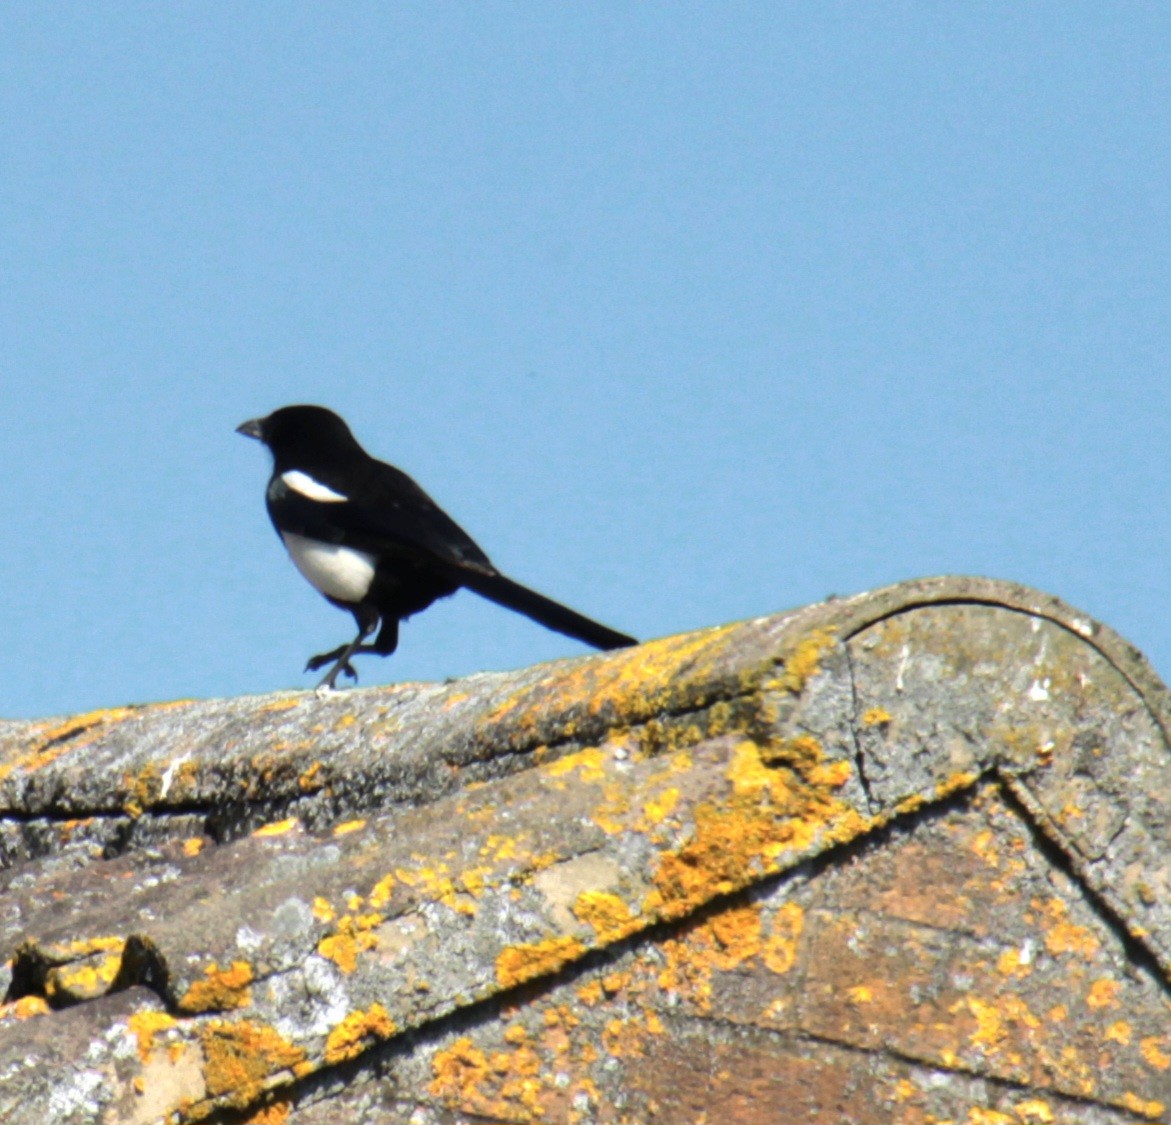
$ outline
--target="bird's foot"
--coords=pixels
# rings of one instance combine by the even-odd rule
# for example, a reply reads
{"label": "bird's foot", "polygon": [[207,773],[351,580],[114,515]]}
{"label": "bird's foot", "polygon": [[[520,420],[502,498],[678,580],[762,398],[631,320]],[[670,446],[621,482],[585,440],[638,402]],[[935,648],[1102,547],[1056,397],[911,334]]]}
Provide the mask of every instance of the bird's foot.
{"label": "bird's foot", "polygon": [[328,652],[312,656],[307,662],[305,668],[305,672],[314,672],[337,660],[346,650],[350,646],[342,645]]}

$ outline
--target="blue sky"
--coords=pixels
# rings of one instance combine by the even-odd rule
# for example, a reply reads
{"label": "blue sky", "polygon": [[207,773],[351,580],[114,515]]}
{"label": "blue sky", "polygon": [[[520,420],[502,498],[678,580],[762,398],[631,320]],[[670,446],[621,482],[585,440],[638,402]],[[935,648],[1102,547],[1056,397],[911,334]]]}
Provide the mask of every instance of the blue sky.
{"label": "blue sky", "polygon": [[[0,716],[38,716],[124,703],[307,687],[304,659],[349,637],[351,620],[319,599],[290,566],[262,510],[267,455],[232,432],[238,422],[292,401],[324,402],[344,414],[368,449],[412,473],[509,574],[618,628],[651,638],[939,572],[989,574],[1052,591],[1119,629],[1171,675],[1171,144],[1171,9],[1160,3],[282,4],[88,4],[0,8],[0,281],[4,439],[0,600],[5,644]],[[362,683],[454,676],[585,651],[465,592],[407,623],[395,657],[361,662]]]}

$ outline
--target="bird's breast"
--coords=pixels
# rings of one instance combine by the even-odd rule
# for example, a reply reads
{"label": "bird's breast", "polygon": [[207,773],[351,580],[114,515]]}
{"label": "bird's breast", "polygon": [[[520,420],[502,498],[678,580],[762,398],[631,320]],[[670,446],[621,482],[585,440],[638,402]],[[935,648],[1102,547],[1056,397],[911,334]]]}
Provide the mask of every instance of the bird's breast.
{"label": "bird's breast", "polygon": [[341,601],[359,603],[365,598],[375,575],[376,558],[368,553],[338,544],[329,543],[288,532],[282,532],[282,538],[292,560],[302,575],[321,593]]}

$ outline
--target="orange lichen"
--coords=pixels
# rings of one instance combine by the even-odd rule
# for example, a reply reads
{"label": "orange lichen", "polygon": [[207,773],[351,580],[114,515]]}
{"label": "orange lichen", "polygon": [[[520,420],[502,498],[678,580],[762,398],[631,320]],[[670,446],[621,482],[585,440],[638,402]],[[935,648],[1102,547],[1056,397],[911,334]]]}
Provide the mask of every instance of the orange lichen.
{"label": "orange lichen", "polygon": [[368,1010],[358,1010],[350,1013],[329,1033],[325,1047],[324,1057],[327,1064],[333,1065],[356,1057],[374,1041],[388,1039],[398,1030],[381,1004],[373,1003]]}
{"label": "orange lichen", "polygon": [[234,961],[230,967],[221,970],[215,961],[204,969],[206,979],[193,982],[178,1002],[178,1007],[184,1012],[199,1013],[244,1008],[252,1003],[250,984],[254,981],[252,965],[244,961]]}
{"label": "orange lichen", "polygon": [[861,719],[863,726],[877,726],[890,724],[893,720],[892,715],[885,709],[879,706],[875,706],[867,709],[862,715]]}
{"label": "orange lichen", "polygon": [[451,1047],[437,1052],[432,1061],[433,1072],[435,1076],[429,1087],[430,1094],[449,1103],[466,1101],[476,1092],[479,1085],[490,1073],[487,1055],[475,1045],[469,1037],[462,1037],[454,1042]]}
{"label": "orange lichen", "polygon": [[1029,975],[1032,971],[1032,965],[1022,960],[1021,951],[1015,948],[1010,948],[1001,953],[997,961],[997,971],[1004,976],[1022,978]]}
{"label": "orange lichen", "polygon": [[[634,720],[663,712],[680,694],[682,684],[702,678],[707,668],[714,666],[740,627],[732,624],[695,633],[647,642],[635,648],[617,651],[565,670],[561,669],[526,687],[495,709],[482,723],[487,728],[506,720],[523,731],[535,731],[542,717],[552,711],[568,712],[585,704],[592,715],[609,712]],[[571,722],[564,733],[569,737]]]}
{"label": "orange lichen", "polygon": [[1013,1108],[1020,1122],[1026,1125],[1050,1125],[1055,1121],[1054,1112],[1048,1103],[1040,1099],[1030,1099],[1017,1103]]}
{"label": "orange lichen", "polygon": [[660,793],[648,799],[643,806],[644,815],[649,824],[658,825],[674,810],[680,797],[680,791],[674,787],[668,787]]}
{"label": "orange lichen", "polygon": [[579,772],[580,779],[584,782],[592,782],[601,781],[605,775],[604,766],[607,756],[598,748],[587,748],[560,758],[542,767],[545,773],[551,777],[561,777],[575,770]]}
{"label": "orange lichen", "polygon": [[824,653],[835,645],[834,628],[814,630],[802,637],[794,650],[785,657],[781,673],[765,686],[769,688],[779,688],[795,695],[801,693],[809,680],[820,671],[820,662]]}
{"label": "orange lichen", "polygon": [[1125,1046],[1129,1044],[1133,1034],[1131,1025],[1126,1020],[1118,1020],[1111,1024],[1105,1031],[1105,1038]]}
{"label": "orange lichen", "polygon": [[655,888],[643,903],[643,913],[664,918],[678,918],[719,894],[725,894],[743,888],[760,875],[778,870],[780,855],[806,851],[821,838],[844,842],[867,830],[871,823],[831,794],[831,786],[812,782],[809,775],[817,768],[809,759],[780,768],[766,766],[759,745],[746,739],[735,747],[727,771],[732,793],[722,801],[701,803],[694,811],[695,831],[684,846],[661,856],[653,875]]}
{"label": "orange lichen", "polygon": [[188,856],[196,856],[200,853],[205,844],[205,840],[201,837],[193,837],[184,840],[182,846],[184,854]]}
{"label": "orange lichen", "polygon": [[298,786],[304,792],[315,792],[323,788],[325,783],[319,778],[324,765],[319,761],[314,761],[298,778]]}
{"label": "orange lichen", "polygon": [[562,936],[547,939],[537,943],[509,946],[502,950],[496,960],[496,976],[498,984],[504,988],[510,988],[532,979],[554,973],[585,954],[587,948],[574,937]]}
{"label": "orange lichen", "polygon": [[369,905],[376,910],[380,910],[388,904],[396,882],[394,874],[388,874],[375,884],[368,897]]}
{"label": "orange lichen", "polygon": [[658,986],[691,1000],[704,1009],[709,1005],[712,991],[712,975],[717,970],[733,970],[763,950],[763,930],[760,905],[747,904],[728,909],[701,922],[693,922],[687,926],[679,938],[666,939],[661,946],[666,962],[665,966],[657,975]]}
{"label": "orange lichen", "polygon": [[94,999],[105,994],[116,977],[121,966],[121,951],[105,956],[53,967],[46,974],[44,984],[45,995],[49,1000],[58,1001],[66,1000],[75,1001]]}
{"label": "orange lichen", "polygon": [[291,1101],[286,1098],[279,1098],[257,1109],[244,1120],[242,1125],[287,1125],[292,1107]]}
{"label": "orange lichen", "polygon": [[784,902],[775,912],[770,928],[771,934],[764,942],[762,950],[762,958],[767,968],[778,974],[787,973],[795,964],[799,940],[804,928],[804,909],[796,902]]}
{"label": "orange lichen", "polygon": [[106,726],[120,722],[135,713],[135,708],[122,708],[97,710],[72,717],[65,722],[38,732],[37,740],[33,749],[0,766],[0,781],[17,770],[33,772],[51,763],[60,757],[90,743]]}
{"label": "orange lichen", "polygon": [[1152,1120],[1159,1120],[1163,1115],[1166,1107],[1164,1103],[1156,1100],[1146,1100],[1127,1090],[1119,1099],[1124,1108]]}
{"label": "orange lichen", "polygon": [[1160,1071],[1167,1070],[1171,1065],[1171,1057],[1167,1052],[1168,1045],[1165,1039],[1151,1035],[1139,1041],[1139,1050],[1148,1065]]}
{"label": "orange lichen", "polygon": [[429,1087],[430,1093],[450,1106],[484,1118],[532,1121],[546,1119],[541,1098],[547,1087],[540,1080],[541,1061],[536,1052],[526,1041],[510,1044],[511,1049],[488,1054],[474,1045],[470,1039],[462,1038],[446,1049],[437,1053],[432,1062],[434,1077]]}
{"label": "orange lichen", "polygon": [[1095,935],[1088,928],[1066,921],[1068,907],[1062,899],[1052,898],[1045,905],[1044,909],[1048,920],[1044,942],[1046,950],[1053,956],[1066,953],[1074,953],[1087,959],[1093,958],[1099,950],[1100,943]]}
{"label": "orange lichen", "polygon": [[201,1042],[204,1058],[204,1077],[208,1096],[223,1098],[231,1105],[241,1107],[251,1103],[260,1095],[273,1077],[286,1072],[291,1073],[306,1059],[305,1050],[290,1043],[273,1028],[247,1021],[231,1022],[211,1019],[202,1029]]}
{"label": "orange lichen", "polygon": [[1087,1005],[1092,1009],[1099,1009],[1118,1006],[1118,996],[1122,988],[1119,982],[1109,978],[1101,978],[1094,981],[1086,998]]}
{"label": "orange lichen", "polygon": [[34,995],[28,995],[17,1000],[0,1006],[0,1015],[10,1015],[19,1020],[23,1020],[47,1014],[52,1010],[44,998]]}
{"label": "orange lichen", "polygon": [[961,771],[953,774],[937,783],[934,790],[936,799],[941,801],[957,793],[970,788],[979,781],[979,774],[971,771]]}
{"label": "orange lichen", "polygon": [[139,1059],[144,1063],[148,1062],[154,1049],[154,1041],[157,1034],[175,1027],[177,1021],[165,1012],[148,1010],[133,1014],[128,1021],[129,1029],[136,1036]]}
{"label": "orange lichen", "polygon": [[360,818],[336,824],[331,832],[335,836],[342,836],[360,830],[365,827],[367,820]]}
{"label": "orange lichen", "polygon": [[319,896],[314,898],[312,906],[312,913],[317,920],[326,923],[332,922],[336,916],[334,909],[327,899]]}
{"label": "orange lichen", "polygon": [[364,914],[347,914],[338,919],[336,932],[319,939],[316,952],[334,962],[345,974],[355,972],[359,953],[377,947],[377,938],[372,931],[384,921],[383,915],[375,912]]}
{"label": "orange lichen", "polygon": [[290,817],[283,820],[266,824],[253,831],[252,836],[257,837],[270,837],[285,834],[299,827],[300,823],[298,817]]}
{"label": "orange lichen", "polygon": [[964,1006],[976,1020],[976,1029],[970,1036],[971,1044],[980,1047],[986,1054],[1001,1051],[1009,1034],[1009,1025],[1015,1024],[1034,1030],[1040,1027],[1040,1022],[1018,996],[1000,996],[995,1002],[986,1001],[974,996],[969,996],[957,1004],[953,1011]]}
{"label": "orange lichen", "polygon": [[607,892],[588,890],[580,893],[571,908],[576,917],[593,928],[599,943],[606,944],[619,940],[639,928],[639,920],[631,912],[627,904],[618,896]]}

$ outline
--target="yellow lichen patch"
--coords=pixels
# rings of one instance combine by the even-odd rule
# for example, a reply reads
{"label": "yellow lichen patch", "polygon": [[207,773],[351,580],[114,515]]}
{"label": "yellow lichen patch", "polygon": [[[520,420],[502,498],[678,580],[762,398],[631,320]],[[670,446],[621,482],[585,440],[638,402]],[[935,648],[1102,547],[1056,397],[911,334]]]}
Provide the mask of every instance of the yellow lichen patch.
{"label": "yellow lichen patch", "polygon": [[325,1048],[325,1060],[327,1064],[333,1065],[356,1057],[374,1041],[388,1039],[398,1030],[382,1005],[375,1003],[366,1011],[358,1010],[346,1016],[328,1035]]}
{"label": "yellow lichen patch", "polygon": [[862,716],[862,720],[863,725],[868,727],[888,725],[893,721],[893,718],[887,710],[879,706],[875,706],[867,709]]}
{"label": "yellow lichen patch", "polygon": [[496,976],[498,984],[504,988],[509,988],[541,976],[549,975],[558,971],[567,964],[579,959],[586,953],[586,947],[574,937],[562,936],[547,939],[539,943],[513,945],[503,949],[496,959]]}
{"label": "yellow lichen patch", "polygon": [[712,994],[712,975],[717,970],[733,970],[750,958],[762,952],[763,934],[760,907],[754,903],[728,909],[704,921],[691,923],[680,937],[666,940],[662,944],[666,965],[657,975],[658,986],[693,1001],[706,1010]]}
{"label": "yellow lichen patch", "polygon": [[858,1006],[872,1003],[874,999],[873,989],[866,985],[857,985],[849,988],[846,993],[847,997],[851,1003]]}
{"label": "yellow lichen patch", "polygon": [[317,920],[326,923],[330,923],[335,919],[336,915],[333,906],[324,898],[319,896],[314,899],[312,906],[312,913]]}
{"label": "yellow lichen patch", "polygon": [[489,869],[474,868],[453,879],[446,863],[439,863],[432,867],[428,866],[411,869],[398,868],[393,874],[400,881],[408,886],[419,888],[434,901],[441,903],[456,912],[468,916],[476,914],[475,898],[483,891],[483,873]]}
{"label": "yellow lichen patch", "polygon": [[1139,1041],[1139,1050],[1146,1063],[1153,1068],[1162,1071],[1167,1070],[1171,1065],[1171,1058],[1168,1054],[1168,1045],[1166,1040],[1159,1037],[1151,1036]]}
{"label": "yellow lichen patch", "polygon": [[1005,976],[1020,978],[1027,976],[1032,972],[1032,964],[1022,960],[1021,952],[1015,948],[1011,948],[1002,952],[997,961],[997,971]]}
{"label": "yellow lichen patch", "polygon": [[1092,1009],[1099,1009],[1118,1006],[1118,995],[1121,991],[1121,983],[1109,978],[1101,978],[1094,981],[1086,998],[1087,1005]]}
{"label": "yellow lichen patch", "polygon": [[517,853],[518,842],[514,838],[496,835],[490,835],[479,850],[480,858],[490,857],[494,862],[498,862],[514,858]]}
{"label": "yellow lichen patch", "polygon": [[314,792],[321,789],[324,784],[320,777],[324,765],[319,761],[314,761],[298,778],[298,786],[304,792]]}
{"label": "yellow lichen patch", "polygon": [[639,921],[631,912],[627,904],[617,895],[601,891],[587,890],[578,895],[571,909],[577,918],[593,928],[599,943],[608,944],[627,936],[639,927]]}
{"label": "yellow lichen patch", "polygon": [[1020,998],[1014,995],[1000,996],[995,1001],[986,1001],[974,996],[969,996],[957,1004],[953,1011],[965,1006],[976,1021],[976,1029],[970,1036],[971,1043],[987,1053],[994,1053],[1002,1049],[1008,1036],[1010,1024],[1034,1030],[1040,1027],[1040,1021]]}
{"label": "yellow lichen patch", "polygon": [[16,1019],[23,1020],[47,1014],[52,1010],[44,998],[34,995],[30,995],[6,1004],[0,1004],[0,1017],[10,1015]]}
{"label": "yellow lichen patch", "polygon": [[653,796],[644,803],[644,815],[649,824],[658,825],[674,810],[680,797],[680,791],[674,787],[668,787],[657,795]]}
{"label": "yellow lichen patch", "polygon": [[388,904],[396,882],[394,874],[387,874],[374,885],[368,898],[369,905],[376,910],[380,910]]}
{"label": "yellow lichen patch", "polygon": [[935,796],[937,800],[943,800],[955,794],[970,788],[979,781],[979,774],[974,772],[962,771],[953,774],[937,783],[935,787]]}
{"label": "yellow lichen patch", "polygon": [[585,703],[592,714],[608,711],[633,721],[662,712],[679,696],[685,684],[703,679],[707,668],[715,663],[742,626],[730,625],[648,642],[634,648],[616,651],[553,674],[524,689],[495,709],[483,722],[487,728],[506,720],[525,731],[535,731],[542,718],[550,714],[564,713]]}
{"label": "yellow lichen patch", "polygon": [[109,725],[120,722],[135,713],[134,708],[113,708],[93,711],[72,717],[63,723],[38,732],[37,743],[31,751],[19,756],[11,762],[0,765],[0,781],[16,770],[33,772],[51,763],[61,756],[90,743],[102,729]]}
{"label": "yellow lichen patch", "polygon": [[242,1125],[287,1125],[291,1109],[291,1101],[286,1098],[279,1098],[257,1109],[244,1120]]}
{"label": "yellow lichen patch", "polygon": [[661,856],[653,874],[655,888],[643,903],[643,913],[667,919],[683,916],[713,897],[743,888],[762,874],[777,870],[780,855],[807,852],[816,841],[845,842],[867,830],[872,824],[845,803],[834,798],[827,786],[811,784],[798,768],[767,768],[755,743],[745,740],[734,747],[727,774],[732,793],[722,801],[699,804],[694,811],[695,830],[686,844]]}
{"label": "yellow lichen patch", "polygon": [[1014,1112],[1022,1125],[1051,1125],[1056,1120],[1052,1109],[1048,1103],[1040,1099],[1030,1099],[1017,1103],[1013,1108]]}
{"label": "yellow lichen patch", "polygon": [[154,1042],[156,1035],[176,1026],[176,1020],[165,1012],[149,1010],[133,1014],[128,1021],[129,1029],[136,1036],[139,1059],[144,1063],[148,1062],[154,1049]]}
{"label": "yellow lichen patch", "polygon": [[595,979],[578,988],[577,993],[579,999],[590,1008],[601,1002],[603,995],[602,987],[600,981]]}
{"label": "yellow lichen patch", "polygon": [[464,1037],[459,1039],[448,1049],[437,1052],[432,1062],[434,1077],[429,1088],[431,1094],[451,1104],[465,1102],[476,1093],[479,1085],[490,1073],[487,1056],[475,1046],[470,1038]]}
{"label": "yellow lichen patch", "polygon": [[377,938],[372,931],[384,921],[383,915],[374,912],[365,914],[345,914],[339,919],[335,933],[325,936],[318,942],[317,951],[320,955],[334,962],[342,972],[349,974],[355,971],[359,953],[377,947]]}
{"label": "yellow lichen patch", "polygon": [[756,746],[756,753],[760,760],[769,767],[788,766],[804,776],[824,763],[824,751],[819,741],[811,735],[802,735],[797,737],[776,740]]}
{"label": "yellow lichen patch", "polygon": [[1133,1034],[1131,1025],[1126,1020],[1118,1020],[1111,1024],[1105,1031],[1105,1039],[1116,1042],[1124,1046],[1129,1044]]}
{"label": "yellow lichen patch", "polygon": [[813,630],[801,639],[794,650],[785,657],[782,672],[764,687],[771,689],[779,688],[795,695],[801,693],[810,679],[820,671],[820,662],[823,654],[835,645],[834,629]]}
{"label": "yellow lichen patch", "polygon": [[343,836],[362,829],[367,823],[365,819],[360,818],[336,824],[331,832],[335,836]]}
{"label": "yellow lichen patch", "polygon": [[253,1103],[274,1076],[287,1072],[291,1075],[306,1058],[304,1050],[290,1043],[273,1028],[247,1021],[231,1022],[211,1019],[201,1030],[201,1042],[204,1058],[204,1076],[208,1096],[223,1098],[231,1105],[241,1107]]}
{"label": "yellow lichen patch", "polygon": [[513,1024],[506,1029],[503,1037],[505,1041],[511,1045],[516,1046],[522,1045],[528,1041],[529,1035],[527,1029],[521,1024]]}
{"label": "yellow lichen patch", "polygon": [[100,957],[91,957],[79,962],[56,966],[47,971],[44,984],[45,994],[50,1001],[69,1001],[74,1002],[94,999],[105,994],[116,977],[121,966],[121,949],[119,952]]}
{"label": "yellow lichen patch", "polygon": [[253,831],[252,836],[257,837],[270,837],[285,834],[299,827],[300,822],[297,817],[290,817],[283,820],[266,824]]}
{"label": "yellow lichen patch", "polygon": [[974,1106],[969,1108],[967,1120],[968,1125],[1019,1125],[1019,1119],[1002,1111],[981,1107]]}
{"label": "yellow lichen patch", "polygon": [[184,840],[182,846],[184,854],[188,856],[194,856],[199,855],[206,841],[201,837],[192,837]]}
{"label": "yellow lichen patch", "polygon": [[429,1087],[430,1093],[451,1107],[481,1117],[495,1120],[524,1121],[547,1120],[541,1096],[548,1088],[540,1080],[541,1061],[535,1050],[525,1041],[510,1044],[510,1049],[487,1054],[472,1044],[470,1039],[462,1038],[447,1049],[437,1053],[432,1063],[434,1078]]}
{"label": "yellow lichen patch", "polygon": [[1127,1091],[1119,1099],[1121,1104],[1130,1111],[1153,1120],[1159,1120],[1163,1115],[1166,1107],[1162,1102],[1155,1100],[1146,1100],[1131,1092]]}
{"label": "yellow lichen patch", "polygon": [[986,829],[977,833],[969,845],[970,850],[974,853],[990,867],[999,868],[1000,864],[1000,856],[994,842],[995,838],[991,830]]}
{"label": "yellow lichen patch", "polygon": [[136,777],[128,775],[122,779],[129,791],[122,805],[123,810],[131,819],[136,819],[157,800],[162,790],[162,773],[159,763],[148,762]]}
{"label": "yellow lichen patch", "polygon": [[787,973],[793,966],[796,960],[798,943],[804,928],[804,910],[797,902],[785,902],[776,910],[771,924],[769,937],[765,941],[762,948],[762,958],[765,964],[772,972],[780,974]]}
{"label": "yellow lichen patch", "polygon": [[271,701],[260,708],[260,713],[274,713],[286,711],[296,708],[300,704],[300,699],[295,697],[290,697]]}
{"label": "yellow lichen patch", "polygon": [[236,1009],[251,1005],[251,984],[253,980],[253,970],[250,964],[244,961],[234,961],[230,967],[221,970],[214,961],[204,969],[206,979],[193,982],[178,1003],[178,1007],[185,1012],[198,1013]]}
{"label": "yellow lichen patch", "polygon": [[566,755],[542,767],[549,777],[561,777],[575,770],[579,772],[580,779],[584,782],[595,782],[603,780],[605,774],[604,767],[607,757],[599,748],[588,748]]}
{"label": "yellow lichen patch", "polygon": [[1100,942],[1088,928],[1076,925],[1066,920],[1068,909],[1065,902],[1054,897],[1045,904],[1044,911],[1048,920],[1044,942],[1047,951],[1054,956],[1066,953],[1073,953],[1087,959],[1093,958],[1099,950]]}

